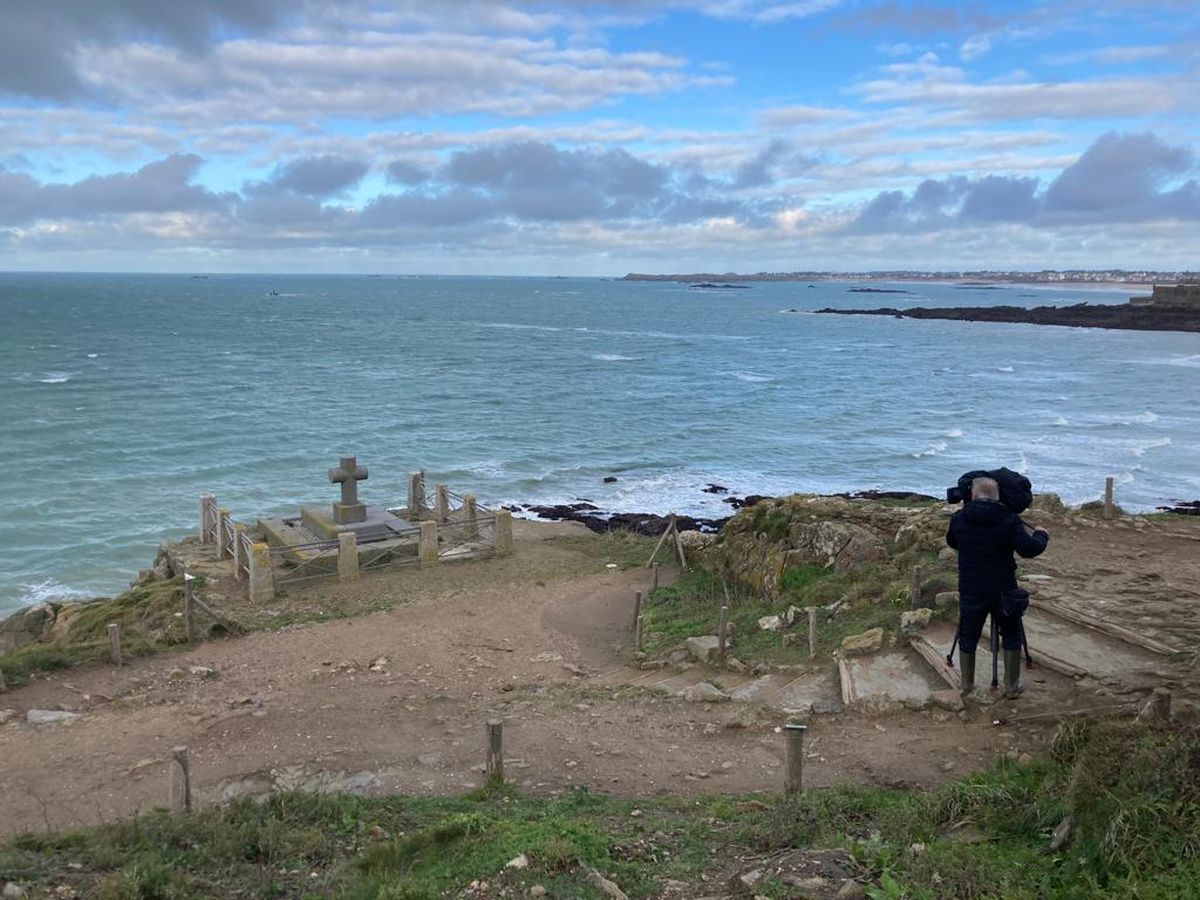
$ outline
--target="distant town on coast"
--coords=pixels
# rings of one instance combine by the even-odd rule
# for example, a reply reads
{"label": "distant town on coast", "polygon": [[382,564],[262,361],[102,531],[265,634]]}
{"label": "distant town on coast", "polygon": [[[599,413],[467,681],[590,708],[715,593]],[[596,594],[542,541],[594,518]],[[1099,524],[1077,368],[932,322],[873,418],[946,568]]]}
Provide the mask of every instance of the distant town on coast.
{"label": "distant town on coast", "polygon": [[948,271],[885,270],[857,272],[804,271],[786,272],[658,274],[628,273],[621,280],[636,281],[703,282],[709,281],[744,282],[835,280],[882,281],[972,281],[986,283],[1151,285],[1157,283],[1175,283],[1200,280],[1200,271],[1167,271],[1107,269],[1103,270],[1052,270],[1030,271],[1004,270]]}

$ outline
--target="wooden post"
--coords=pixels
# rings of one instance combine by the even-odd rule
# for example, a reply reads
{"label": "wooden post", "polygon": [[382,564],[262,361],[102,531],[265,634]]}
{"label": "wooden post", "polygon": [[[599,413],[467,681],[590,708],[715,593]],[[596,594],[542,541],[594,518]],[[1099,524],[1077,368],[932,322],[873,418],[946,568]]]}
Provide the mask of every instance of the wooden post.
{"label": "wooden post", "polygon": [[435,510],[438,523],[446,523],[449,519],[449,499],[447,486],[444,484],[435,484]]}
{"label": "wooden post", "polygon": [[435,521],[428,520],[420,522],[420,529],[418,549],[419,557],[419,562],[422,567],[437,564],[439,560],[438,525]]}
{"label": "wooden post", "polygon": [[653,574],[653,582],[652,591],[657,591],[659,584],[659,565],[657,561],[652,564]]}
{"label": "wooden post", "polygon": [[487,735],[488,739],[486,765],[487,782],[494,784],[502,784],[504,780],[503,765],[502,732],[503,724],[501,720],[488,720],[487,725]]}
{"label": "wooden post", "polygon": [[722,660],[725,659],[727,648],[727,640],[729,609],[729,605],[722,605],[720,609],[718,629],[718,651]]}
{"label": "wooden post", "polygon": [[639,653],[643,651],[644,641],[644,616],[638,615],[635,626],[635,635],[636,649]]}
{"label": "wooden post", "polygon": [[195,644],[196,638],[195,603],[193,583],[195,579],[192,574],[184,573],[184,582],[185,618],[186,636],[188,644]]}
{"label": "wooden post", "polygon": [[7,687],[3,672],[0,668],[0,693],[3,693],[7,691]]}
{"label": "wooden post", "polygon": [[114,666],[119,667],[122,665],[121,631],[119,623],[109,623],[106,628],[109,640],[111,660]]}
{"label": "wooden post", "polygon": [[647,567],[653,565],[657,565],[655,559],[671,533],[674,517],[672,514],[665,529],[658,542],[647,563]]}
{"label": "wooden post", "polygon": [[635,629],[642,614],[643,594],[639,590],[635,595],[634,611],[631,623],[631,631]]}
{"label": "wooden post", "polygon": [[466,537],[468,541],[478,540],[479,534],[477,499],[474,494],[465,494],[463,500],[463,513],[465,521]]}
{"label": "wooden post", "polygon": [[245,540],[246,527],[243,523],[234,524],[234,531],[233,535],[234,549],[233,557],[234,563],[234,576],[236,580],[241,581],[246,580],[247,576],[246,571],[248,564],[246,538]]}
{"label": "wooden post", "polygon": [[1111,519],[1114,513],[1114,506],[1113,499],[1115,479],[1110,475],[1105,482],[1104,505],[1104,518]]}
{"label": "wooden post", "polygon": [[169,807],[174,811],[191,812],[193,804],[190,777],[190,769],[187,746],[177,746],[172,749],[172,757],[174,764],[169,766]]}
{"label": "wooden post", "polygon": [[233,531],[229,509],[222,508],[217,511],[217,526],[216,533],[218,558],[223,560],[230,558],[234,555],[230,550],[231,539]]}
{"label": "wooden post", "polygon": [[914,610],[920,607],[921,603],[921,596],[923,580],[923,572],[921,566],[914,566],[912,574],[912,580],[910,604],[910,608]]}
{"label": "wooden post", "polygon": [[215,498],[211,495],[206,494],[201,496],[199,506],[199,537],[201,545],[211,543],[210,539],[211,517],[211,508],[215,506]]}
{"label": "wooden post", "polygon": [[803,790],[803,736],[808,727],[804,724],[789,723],[784,726],[786,740],[787,758],[785,791],[789,796],[798,793]]}
{"label": "wooden post", "polygon": [[683,545],[678,528],[677,521],[674,514],[672,514],[672,529],[674,536],[674,542],[680,562],[681,570],[687,571],[687,562]]}
{"label": "wooden post", "polygon": [[808,638],[810,659],[814,659],[817,655],[818,633],[817,615],[818,611],[817,607],[811,606],[806,608],[808,621]]}
{"label": "wooden post", "polygon": [[1146,718],[1160,722],[1168,722],[1171,717],[1172,695],[1169,689],[1160,686],[1153,689],[1153,693],[1142,714],[1139,718]]}

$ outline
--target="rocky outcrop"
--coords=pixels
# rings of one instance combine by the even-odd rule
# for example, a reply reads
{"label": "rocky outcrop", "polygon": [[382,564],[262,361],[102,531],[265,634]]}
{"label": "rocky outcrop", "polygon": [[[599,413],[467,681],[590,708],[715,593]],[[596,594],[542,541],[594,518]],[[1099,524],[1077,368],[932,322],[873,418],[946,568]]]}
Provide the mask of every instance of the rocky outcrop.
{"label": "rocky outcrop", "polygon": [[781,579],[788,570],[808,566],[821,566],[837,572],[849,571],[868,563],[883,562],[910,551],[934,551],[943,546],[947,514],[943,505],[915,499],[911,506],[858,498],[794,495],[762,502],[740,512],[726,524],[713,556],[721,574],[774,598],[781,593]]}
{"label": "rocky outcrop", "polygon": [[40,641],[48,635],[54,624],[56,612],[54,605],[43,603],[22,609],[0,622],[0,653],[7,653],[22,646]]}

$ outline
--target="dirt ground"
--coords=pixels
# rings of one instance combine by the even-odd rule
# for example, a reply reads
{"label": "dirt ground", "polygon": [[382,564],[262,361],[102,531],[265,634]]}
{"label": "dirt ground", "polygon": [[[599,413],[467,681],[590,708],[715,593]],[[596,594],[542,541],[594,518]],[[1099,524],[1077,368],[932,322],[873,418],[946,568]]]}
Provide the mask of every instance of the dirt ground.
{"label": "dirt ground", "polygon": [[[170,748],[188,746],[199,804],[278,784],[341,784],[388,792],[431,794],[460,792],[481,783],[487,719],[503,719],[507,777],[529,791],[551,793],[580,785],[619,795],[733,793],[780,790],[784,780],[781,715],[746,704],[690,703],[676,697],[602,687],[594,677],[629,661],[633,592],[649,588],[650,573],[644,567],[607,567],[602,541],[578,525],[517,523],[514,557],[368,575],[354,584],[319,583],[292,591],[279,605],[305,610],[329,600],[345,605],[398,604],[389,611],[212,641],[191,650],[136,660],[121,669],[95,667],[56,674],[0,697],[0,709],[15,713],[0,729],[0,833],[95,824],[166,804]],[[806,784],[851,782],[930,787],[980,768],[999,755],[1040,747],[1053,727],[1049,719],[997,728],[991,722],[1000,705],[962,717],[938,709],[869,716],[852,712],[813,717],[807,737]],[[1190,642],[1196,633],[1195,584],[1200,583],[1200,522],[1122,529],[1062,521],[1041,568],[1073,603],[1079,594],[1123,608],[1129,627],[1149,615],[1155,636]],[[69,723],[26,725],[25,712],[31,708],[71,710],[83,714]]]}

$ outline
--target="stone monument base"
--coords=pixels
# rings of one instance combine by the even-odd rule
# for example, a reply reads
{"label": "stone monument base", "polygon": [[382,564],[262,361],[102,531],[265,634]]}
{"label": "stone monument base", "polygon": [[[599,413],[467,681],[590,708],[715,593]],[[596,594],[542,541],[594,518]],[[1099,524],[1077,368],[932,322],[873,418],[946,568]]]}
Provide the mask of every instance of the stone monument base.
{"label": "stone monument base", "polygon": [[318,506],[302,506],[301,511],[301,520],[304,526],[320,539],[336,539],[340,533],[354,532],[359,543],[391,539],[413,527],[410,523],[379,507],[366,506],[364,520],[346,523],[337,522],[330,507]]}

